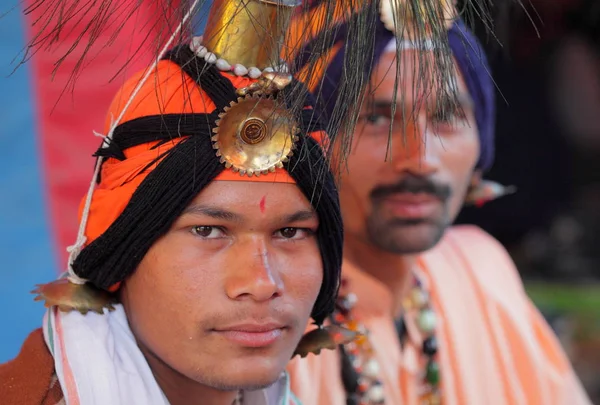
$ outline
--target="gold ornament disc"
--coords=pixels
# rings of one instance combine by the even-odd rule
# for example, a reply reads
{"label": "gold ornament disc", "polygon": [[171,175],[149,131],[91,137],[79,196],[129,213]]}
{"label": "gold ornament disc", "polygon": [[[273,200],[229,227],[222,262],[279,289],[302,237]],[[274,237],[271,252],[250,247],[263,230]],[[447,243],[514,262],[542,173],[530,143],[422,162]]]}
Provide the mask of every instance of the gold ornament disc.
{"label": "gold ornament disc", "polygon": [[248,95],[230,103],[219,116],[214,129],[213,146],[217,151],[217,155],[225,166],[248,176],[264,174],[281,167],[293,153],[298,137],[299,128],[292,113],[285,108],[279,101],[273,98]]}

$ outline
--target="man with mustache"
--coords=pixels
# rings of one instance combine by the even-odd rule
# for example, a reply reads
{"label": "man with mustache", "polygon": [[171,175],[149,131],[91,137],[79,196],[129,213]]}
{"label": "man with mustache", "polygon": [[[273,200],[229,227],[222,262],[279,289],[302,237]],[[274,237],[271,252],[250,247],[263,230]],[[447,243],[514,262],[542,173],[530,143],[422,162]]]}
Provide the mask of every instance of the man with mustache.
{"label": "man with mustache", "polygon": [[[481,181],[482,174],[491,164],[493,156],[494,88],[483,50],[461,20],[456,20],[447,31],[456,69],[454,77],[446,82],[416,62],[418,52],[434,55],[426,41],[402,42],[398,61],[393,27],[382,8],[382,20],[377,29],[373,68],[367,67],[367,89],[346,170],[342,169],[340,191],[345,230],[343,282],[332,321],[364,333],[365,337],[334,351],[294,361],[290,368],[294,391],[304,403],[326,405],[361,404],[553,405],[590,403],[552,331],[527,296],[511,258],[498,242],[475,226],[450,226],[466,200],[480,202],[489,197],[489,184]],[[333,94],[337,91],[335,80],[341,76],[344,47],[338,46],[329,54],[324,83]],[[454,91],[457,103],[432,96],[439,91],[425,92],[426,84],[433,88],[445,86]]]}

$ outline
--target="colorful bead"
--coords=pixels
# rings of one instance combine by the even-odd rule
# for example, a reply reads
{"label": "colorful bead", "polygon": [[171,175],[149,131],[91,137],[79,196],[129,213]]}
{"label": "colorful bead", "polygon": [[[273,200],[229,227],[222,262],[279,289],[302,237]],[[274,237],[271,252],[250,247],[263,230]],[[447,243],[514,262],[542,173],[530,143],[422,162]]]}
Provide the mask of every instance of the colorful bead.
{"label": "colorful bead", "polygon": [[410,294],[412,303],[415,308],[422,308],[428,304],[429,300],[429,296],[426,292],[419,288],[414,288],[411,292]]}
{"label": "colorful bead", "polygon": [[436,392],[432,392],[427,394],[421,398],[420,405],[441,405],[441,396]]}
{"label": "colorful bead", "polygon": [[358,331],[359,327],[358,323],[354,320],[349,320],[346,325],[347,325],[347,328],[353,331]]}
{"label": "colorful bead", "polygon": [[413,301],[409,293],[409,295],[403,298],[402,301],[402,306],[406,312],[407,311],[408,311],[414,308],[414,306]]}
{"label": "colorful bead", "polygon": [[429,356],[433,356],[437,353],[438,347],[438,345],[437,340],[435,336],[431,336],[429,337],[423,341],[423,348],[422,346],[423,353]]}
{"label": "colorful bead", "polygon": [[[333,316],[334,322],[343,325],[347,328],[364,334],[353,342],[344,346],[345,356],[344,362],[353,369],[356,377],[352,378],[354,385],[347,394],[347,405],[381,405],[385,403],[385,395],[384,388],[378,377],[381,372],[380,366],[368,338],[368,330],[360,323],[353,319],[351,309],[355,306],[357,299],[354,294],[340,294],[337,299],[335,311]],[[439,364],[433,359],[438,351],[438,343],[434,334],[437,323],[437,318],[435,313],[429,305],[430,297],[427,291],[424,291],[418,279],[416,279],[414,288],[403,298],[404,310],[417,310],[417,326],[423,335],[422,352],[428,359],[423,375],[422,385],[419,393],[420,405],[441,405],[441,397],[439,392],[440,372]],[[396,325],[401,339],[406,333],[406,327],[404,327],[404,319],[400,318],[397,322],[400,326]],[[343,280],[341,285],[346,286],[348,281]],[[281,67],[277,66],[276,70]]]}
{"label": "colorful bead", "polygon": [[435,386],[439,384],[440,378],[440,372],[438,363],[432,360],[430,360],[427,364],[426,369],[426,373],[425,378],[427,382]]}
{"label": "colorful bead", "polygon": [[346,300],[352,308],[357,302],[358,300],[356,294],[352,293],[348,293],[345,298]]}
{"label": "colorful bead", "polygon": [[368,338],[365,334],[358,336],[355,340],[356,344],[360,345],[364,345],[368,343]]}
{"label": "colorful bead", "polygon": [[367,399],[372,402],[370,403],[378,404],[382,403],[384,399],[385,395],[383,387],[381,384],[374,384],[374,385],[370,387],[366,393]]}
{"label": "colorful bead", "polygon": [[427,334],[431,333],[435,330],[437,321],[436,315],[433,311],[429,309],[424,309],[426,310],[421,311],[418,317],[418,324],[421,331]]}
{"label": "colorful bead", "polygon": [[375,378],[379,375],[380,371],[379,363],[376,359],[372,358],[367,361],[364,365],[364,372],[366,376],[371,378]]}
{"label": "colorful bead", "polygon": [[366,393],[369,388],[369,385],[363,380],[359,382],[358,387],[358,391],[365,393]]}

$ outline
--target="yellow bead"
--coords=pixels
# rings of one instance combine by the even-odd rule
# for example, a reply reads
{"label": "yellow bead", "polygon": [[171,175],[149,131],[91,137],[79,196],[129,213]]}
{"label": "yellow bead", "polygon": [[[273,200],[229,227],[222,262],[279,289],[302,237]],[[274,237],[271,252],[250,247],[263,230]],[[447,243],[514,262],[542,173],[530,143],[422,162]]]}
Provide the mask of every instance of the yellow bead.
{"label": "yellow bead", "polygon": [[415,308],[422,308],[428,303],[429,299],[428,293],[419,288],[414,288],[411,292],[411,299],[413,304]]}
{"label": "yellow bead", "polygon": [[361,335],[355,339],[356,344],[360,345],[364,345],[364,344],[368,343],[368,339],[366,335]]}
{"label": "yellow bead", "polygon": [[434,392],[430,392],[422,396],[420,401],[421,405],[441,405],[441,397],[438,393]]}

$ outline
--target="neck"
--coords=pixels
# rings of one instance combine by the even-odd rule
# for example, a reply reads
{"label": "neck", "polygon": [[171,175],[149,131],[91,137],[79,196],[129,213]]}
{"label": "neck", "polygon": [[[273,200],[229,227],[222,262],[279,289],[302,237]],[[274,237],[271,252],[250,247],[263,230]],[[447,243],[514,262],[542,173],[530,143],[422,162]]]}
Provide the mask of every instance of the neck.
{"label": "neck", "polygon": [[400,314],[402,300],[410,289],[413,275],[412,270],[417,266],[417,255],[404,255],[391,253],[380,249],[366,241],[357,238],[353,235],[347,234],[344,247],[344,259],[363,271],[375,278],[388,288],[393,298],[391,311],[396,317]]}
{"label": "neck", "polygon": [[141,345],[139,345],[151,369],[158,384],[167,398],[170,405],[234,405],[238,392],[236,391],[223,391],[197,382],[185,376],[173,369],[148,350]]}

